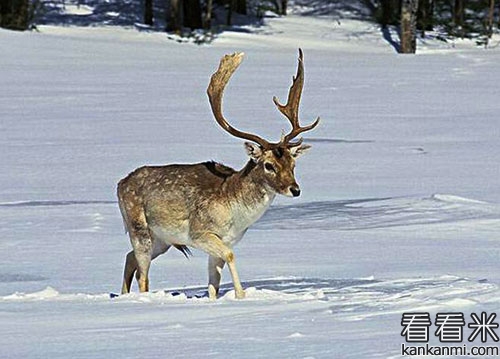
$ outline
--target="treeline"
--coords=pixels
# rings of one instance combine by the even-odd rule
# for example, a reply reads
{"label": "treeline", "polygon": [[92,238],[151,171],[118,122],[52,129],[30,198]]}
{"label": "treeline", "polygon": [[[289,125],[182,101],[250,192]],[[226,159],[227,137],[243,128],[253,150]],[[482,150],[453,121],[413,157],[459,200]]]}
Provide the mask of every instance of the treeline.
{"label": "treeline", "polygon": [[14,30],[27,30],[33,22],[34,6],[34,2],[30,0],[0,0],[0,27],[9,29]]}
{"label": "treeline", "polygon": [[[225,18],[223,22],[226,25],[231,25],[234,14],[258,16],[262,15],[265,10],[270,10],[279,15],[286,15],[288,0],[205,0],[166,0],[165,12],[167,22],[166,31],[180,33],[183,28],[192,30],[201,29],[211,30],[212,26],[213,13],[215,8],[220,9],[225,13]],[[153,16],[154,12],[154,7],[153,0],[144,0],[144,24],[152,26],[155,21]]]}
{"label": "treeline", "polygon": [[498,29],[500,8],[495,0],[380,0],[374,2],[375,11],[374,12],[375,18],[385,29],[390,25],[400,26],[400,53],[415,52],[417,34],[425,38],[425,32],[437,29],[445,36],[452,37],[472,38],[476,39],[477,43],[487,45],[495,29]]}
{"label": "treeline", "polygon": [[[500,6],[495,0],[343,0],[347,7],[354,4],[370,9],[374,20],[380,23],[383,29],[387,30],[390,26],[399,29],[400,40],[399,44],[400,52],[407,53],[415,52],[417,36],[425,36],[426,31],[436,30],[444,41],[448,37],[465,37],[474,38],[479,43],[487,44],[494,31],[498,29]],[[165,31],[185,34],[192,30],[203,29],[209,32],[213,27],[214,13],[217,12],[217,24],[231,25],[236,14],[260,17],[268,10],[285,17],[289,6],[288,0],[137,0],[137,4],[141,4],[142,9],[139,21],[150,26],[160,23],[166,24]],[[26,30],[32,27],[37,15],[43,7],[44,0],[0,0],[0,27],[16,30]],[[322,6],[342,4],[342,0],[301,2],[301,5]],[[79,0],[77,4],[85,4],[86,0]]]}
{"label": "treeline", "polygon": [[[142,7],[142,15],[137,19],[147,26],[152,26],[156,23],[166,23],[166,31],[181,33],[182,30],[211,29],[214,9],[224,14],[224,21],[218,20],[218,24],[232,25],[234,14],[249,15],[256,17],[262,16],[265,11],[270,10],[280,15],[286,15],[287,9],[287,0],[240,0],[136,0]],[[63,7],[70,2],[63,0],[50,1],[40,0],[0,0],[0,27],[15,30],[26,30],[34,27],[37,17],[44,13],[44,6],[54,7],[56,5]],[[90,5],[96,1],[77,0],[75,5]]]}

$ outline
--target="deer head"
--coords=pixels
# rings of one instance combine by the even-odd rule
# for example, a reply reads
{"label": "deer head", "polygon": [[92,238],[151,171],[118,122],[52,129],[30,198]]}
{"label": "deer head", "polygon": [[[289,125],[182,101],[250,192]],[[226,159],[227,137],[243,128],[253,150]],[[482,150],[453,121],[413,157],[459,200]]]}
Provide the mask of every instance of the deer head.
{"label": "deer head", "polygon": [[283,195],[296,197],[300,195],[300,189],[295,179],[294,171],[296,159],[311,147],[302,143],[302,138],[295,140],[300,134],[313,129],[319,124],[319,117],[312,123],[306,126],[300,126],[298,115],[300,100],[304,81],[303,58],[303,51],[299,48],[299,54],[297,71],[290,88],[286,105],[280,104],[277,98],[273,97],[274,102],[278,109],[288,120],[292,127],[289,133],[282,136],[280,141],[276,143],[270,142],[257,135],[241,131],[230,125],[224,117],[222,111],[222,100],[224,90],[230,78],[242,61],[244,53],[236,53],[222,57],[218,70],[212,76],[207,91],[213,114],[218,124],[226,131],[236,137],[250,141],[244,143],[247,153],[256,166],[256,170],[260,172],[265,185],[275,192]]}

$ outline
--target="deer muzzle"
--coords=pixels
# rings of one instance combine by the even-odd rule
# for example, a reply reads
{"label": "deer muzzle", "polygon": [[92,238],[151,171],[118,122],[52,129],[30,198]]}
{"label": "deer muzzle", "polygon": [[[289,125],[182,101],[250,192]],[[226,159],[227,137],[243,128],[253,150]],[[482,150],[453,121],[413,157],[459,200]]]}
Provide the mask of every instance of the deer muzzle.
{"label": "deer muzzle", "polygon": [[298,185],[294,185],[289,188],[289,190],[293,197],[296,197],[300,196],[301,191]]}

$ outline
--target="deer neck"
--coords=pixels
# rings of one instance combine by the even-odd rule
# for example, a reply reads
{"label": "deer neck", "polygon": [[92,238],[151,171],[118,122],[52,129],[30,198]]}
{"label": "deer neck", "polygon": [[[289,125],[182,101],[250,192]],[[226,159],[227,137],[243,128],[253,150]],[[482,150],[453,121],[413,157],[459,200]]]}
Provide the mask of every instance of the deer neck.
{"label": "deer neck", "polygon": [[250,159],[246,166],[229,178],[227,182],[227,188],[231,206],[233,210],[233,217],[238,219],[239,225],[245,229],[260,218],[270,206],[276,195],[265,183],[261,169]]}

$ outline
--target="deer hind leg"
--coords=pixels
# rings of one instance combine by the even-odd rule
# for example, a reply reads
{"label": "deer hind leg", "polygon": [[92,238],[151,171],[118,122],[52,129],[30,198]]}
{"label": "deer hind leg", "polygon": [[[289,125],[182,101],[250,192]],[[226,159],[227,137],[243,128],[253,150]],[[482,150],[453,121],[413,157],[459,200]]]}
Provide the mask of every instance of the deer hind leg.
{"label": "deer hind leg", "polygon": [[235,263],[234,254],[232,250],[216,235],[212,233],[204,233],[204,234],[193,239],[193,245],[197,248],[203,250],[211,256],[218,258],[227,263],[230,271],[235,291],[235,297],[238,299],[242,299],[245,297],[245,293],[242,287],[236,267]]}
{"label": "deer hind leg", "polygon": [[127,254],[126,259],[125,265],[123,282],[122,289],[122,294],[126,294],[130,292],[132,281],[135,273],[137,269],[137,262],[135,256],[134,251],[132,251]]}
{"label": "deer hind leg", "polygon": [[209,299],[214,301],[217,297],[219,290],[222,270],[226,262],[222,259],[211,255],[210,254],[208,264],[209,280],[208,289]]}
{"label": "deer hind leg", "polygon": [[[122,295],[130,292],[132,281],[135,273],[136,273],[138,266],[136,258],[134,251],[132,251],[127,254],[124,272],[124,276],[122,288]],[[166,252],[171,246],[160,241],[156,240],[154,242],[153,249],[151,257],[151,261],[160,255]]]}
{"label": "deer hind leg", "polygon": [[124,279],[121,291],[126,293],[130,291],[131,283],[134,272],[139,285],[140,292],[147,292],[149,289],[149,283],[148,274],[154,250],[154,242],[148,226],[141,197],[136,192],[136,187],[134,183],[130,183],[130,179],[126,178],[118,183],[118,191],[119,205],[126,228],[128,232],[133,249],[127,256],[124,273]]}
{"label": "deer hind leg", "polygon": [[[149,280],[148,278],[149,270],[152,258],[154,244],[147,225],[143,212],[137,214],[139,215],[132,217],[134,218],[129,229],[129,233],[135,259],[136,269],[136,277],[139,287],[139,292],[147,292],[149,289]],[[127,271],[127,264],[126,262],[125,275],[126,275],[132,272],[132,268],[133,260],[129,260],[130,266]],[[128,277],[124,277],[124,288],[127,283]]]}

